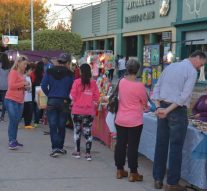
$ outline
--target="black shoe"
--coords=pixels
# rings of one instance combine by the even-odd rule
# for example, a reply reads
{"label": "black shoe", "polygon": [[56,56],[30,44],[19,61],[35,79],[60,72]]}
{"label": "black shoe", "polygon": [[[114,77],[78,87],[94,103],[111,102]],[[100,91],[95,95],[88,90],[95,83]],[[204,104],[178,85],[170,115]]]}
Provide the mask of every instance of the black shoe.
{"label": "black shoe", "polygon": [[63,149],[59,149],[60,154],[64,155],[67,154],[67,150]]}
{"label": "black shoe", "polygon": [[61,155],[60,151],[57,149],[53,150],[50,154],[50,156],[55,158],[59,156],[60,155]]}
{"label": "black shoe", "polygon": [[154,184],[154,188],[157,189],[162,189],[163,185],[164,184],[160,181],[155,181]]}

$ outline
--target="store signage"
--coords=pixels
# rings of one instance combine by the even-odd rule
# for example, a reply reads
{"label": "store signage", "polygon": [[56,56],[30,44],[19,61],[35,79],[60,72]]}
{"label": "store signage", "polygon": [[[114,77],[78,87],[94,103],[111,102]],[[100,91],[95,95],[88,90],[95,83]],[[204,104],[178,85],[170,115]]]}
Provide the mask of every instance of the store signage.
{"label": "store signage", "polygon": [[141,7],[148,5],[154,4],[155,2],[155,0],[134,0],[127,3],[127,9],[130,10]]}
{"label": "store signage", "polygon": [[143,13],[130,16],[126,17],[125,18],[125,23],[128,23],[126,24],[131,23],[140,22],[146,20],[154,19],[155,17],[155,11],[149,11],[151,12],[147,12]]}
{"label": "store signage", "polygon": [[6,35],[2,35],[2,42],[4,45],[11,44],[18,44],[18,36],[12,36]]}

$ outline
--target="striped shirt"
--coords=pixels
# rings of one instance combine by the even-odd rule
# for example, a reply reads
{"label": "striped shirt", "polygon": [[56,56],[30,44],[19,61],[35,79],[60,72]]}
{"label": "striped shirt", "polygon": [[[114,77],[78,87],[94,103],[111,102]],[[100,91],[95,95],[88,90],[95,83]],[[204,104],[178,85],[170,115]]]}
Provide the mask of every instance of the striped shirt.
{"label": "striped shirt", "polygon": [[189,60],[190,59],[185,59],[185,60],[171,64],[163,71],[157,83],[154,88],[152,98],[155,100],[160,100],[172,103],[175,103],[181,106],[189,106],[192,93],[197,77],[197,71],[193,65]]}

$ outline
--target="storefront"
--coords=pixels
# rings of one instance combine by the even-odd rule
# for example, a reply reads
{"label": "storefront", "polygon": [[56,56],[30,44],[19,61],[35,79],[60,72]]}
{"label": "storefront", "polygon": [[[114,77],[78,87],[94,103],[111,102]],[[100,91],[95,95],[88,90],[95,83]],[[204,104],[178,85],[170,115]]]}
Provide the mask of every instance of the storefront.
{"label": "storefront", "polygon": [[207,8],[207,1],[198,1],[194,0],[192,1],[178,1],[177,21],[173,24],[176,28],[176,55],[181,59],[182,59],[189,56],[194,50],[199,49],[207,52],[207,16],[206,12]]}
{"label": "storefront", "polygon": [[95,5],[76,10],[73,11],[72,18],[72,32],[76,32],[76,33],[80,34],[84,42],[83,50],[113,50],[114,54],[118,54],[117,49],[120,45],[119,37],[121,33],[122,25],[122,20],[123,0],[114,0],[112,1],[103,1],[102,3]]}

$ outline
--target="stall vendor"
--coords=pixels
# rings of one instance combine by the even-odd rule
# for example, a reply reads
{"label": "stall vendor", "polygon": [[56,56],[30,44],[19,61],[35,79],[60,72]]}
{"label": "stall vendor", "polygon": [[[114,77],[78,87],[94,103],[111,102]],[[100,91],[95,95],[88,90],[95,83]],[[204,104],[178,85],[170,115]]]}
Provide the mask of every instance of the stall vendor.
{"label": "stall vendor", "polygon": [[206,122],[207,122],[207,95],[204,95],[200,97],[195,104],[192,110],[193,118]]}

